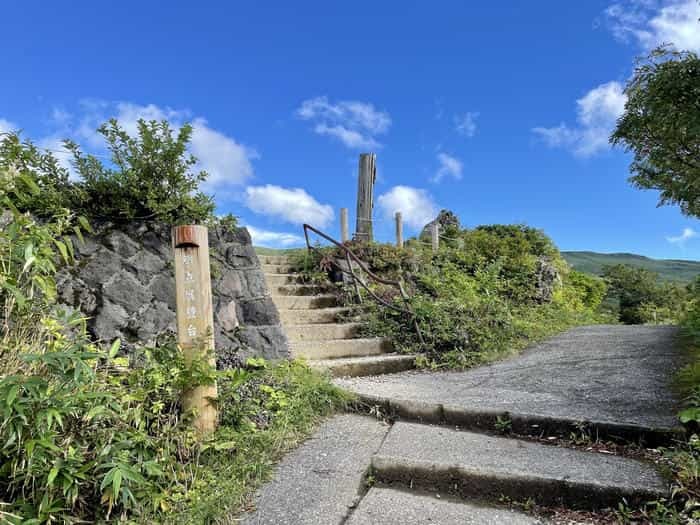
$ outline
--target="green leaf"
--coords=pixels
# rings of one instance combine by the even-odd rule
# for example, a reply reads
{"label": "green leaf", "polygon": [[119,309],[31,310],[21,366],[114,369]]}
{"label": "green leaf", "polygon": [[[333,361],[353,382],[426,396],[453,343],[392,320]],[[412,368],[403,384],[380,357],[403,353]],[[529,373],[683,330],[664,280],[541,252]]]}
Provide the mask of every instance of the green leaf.
{"label": "green leaf", "polygon": [[3,282],[2,285],[5,289],[9,290],[14,297],[18,305],[21,309],[26,303],[26,298],[19,289],[7,282]]}
{"label": "green leaf", "polygon": [[73,227],[73,231],[76,236],[79,240],[81,244],[85,244],[84,238],[81,231],[79,227],[75,226],[77,227]]}
{"label": "green leaf", "polygon": [[66,245],[61,241],[54,239],[53,240],[54,244],[55,244],[64,260],[67,263],[69,263],[68,251]]}
{"label": "green leaf", "polygon": [[20,174],[19,178],[27,187],[30,192],[34,195],[38,195],[41,191],[39,187],[33,179],[33,178],[25,174]]}
{"label": "green leaf", "polygon": [[10,389],[6,399],[6,405],[10,407],[16,398],[19,392],[19,385],[13,385]]}
{"label": "green leaf", "polygon": [[121,340],[119,339],[115,339],[115,340],[112,344],[108,354],[109,358],[112,359],[116,356],[120,348],[121,344]]}
{"label": "green leaf", "polygon": [[84,230],[92,234],[93,230],[88,221],[85,217],[81,216],[77,217],[78,222],[83,229]]}
{"label": "green leaf", "polygon": [[692,407],[681,411],[678,415],[679,418],[682,423],[687,423],[695,421],[696,422],[700,421],[700,407]]}
{"label": "green leaf", "polygon": [[26,272],[34,262],[35,262],[36,258],[35,256],[32,256],[27,259],[26,259],[25,263],[23,267],[23,272]]}
{"label": "green leaf", "polygon": [[59,470],[58,466],[53,466],[51,469],[47,478],[47,485],[52,485],[52,484],[59,472]]}
{"label": "green leaf", "polygon": [[116,498],[119,493],[121,486],[122,478],[122,474],[121,470],[116,470],[113,477],[112,484],[112,491],[115,497]]}

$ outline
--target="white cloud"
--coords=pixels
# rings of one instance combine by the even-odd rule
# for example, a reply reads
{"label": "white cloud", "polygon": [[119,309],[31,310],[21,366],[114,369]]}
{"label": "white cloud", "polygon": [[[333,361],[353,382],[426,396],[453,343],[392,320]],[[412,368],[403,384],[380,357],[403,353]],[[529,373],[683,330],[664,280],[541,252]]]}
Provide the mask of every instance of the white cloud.
{"label": "white cloud", "polygon": [[230,186],[242,185],[255,176],[252,161],[260,157],[256,151],[238,142],[233,138],[209,126],[207,120],[202,117],[194,117],[189,110],[176,109],[158,106],[154,104],[140,105],[128,102],[112,102],[96,99],[86,99],[79,102],[79,110],[74,116],[63,110],[54,110],[51,119],[55,124],[61,124],[59,131],[39,140],[39,145],[59,152],[55,154],[64,166],[68,167],[69,154],[63,153],[62,142],[63,138],[71,138],[92,154],[106,155],[104,138],[96,131],[98,127],[110,118],[115,118],[126,132],[133,136],[138,132],[138,120],[167,120],[175,128],[182,126],[186,122],[191,122],[193,129],[189,150],[199,160],[194,169],[208,171],[209,177],[202,186],[205,191],[225,195]]}
{"label": "white cloud", "polygon": [[333,208],[329,205],[321,204],[304,190],[300,188],[286,188],[269,184],[264,186],[248,186],[245,191],[245,203],[248,208],[257,213],[281,219],[290,223],[299,225],[305,223],[318,227],[326,227],[334,218]]}
{"label": "white cloud", "polygon": [[477,129],[476,120],[480,114],[477,112],[468,112],[463,115],[458,115],[454,117],[455,124],[455,128],[458,133],[466,137],[473,137],[475,134]]}
{"label": "white cloud", "polygon": [[387,112],[378,110],[370,103],[355,101],[340,101],[336,103],[330,103],[327,97],[315,97],[304,101],[296,111],[297,116],[302,119],[315,122],[314,130],[317,134],[335,137],[348,147],[353,149],[374,148],[382,147],[374,136],[386,133],[391,125],[391,118]]}
{"label": "white cloud", "polygon": [[456,180],[460,180],[462,178],[463,166],[462,162],[456,158],[443,152],[437,153],[437,157],[439,164],[439,168],[431,179],[432,182],[439,183],[446,177],[450,177]]}
{"label": "white cloud", "polygon": [[678,50],[700,51],[700,3],[696,0],[667,0],[659,3],[653,0],[629,0],[613,4],[606,9],[605,13],[614,36],[623,41],[635,40],[644,50],[648,51],[662,44],[672,44]]}
{"label": "white cloud", "polygon": [[126,131],[131,135],[137,134],[138,120],[167,120],[174,126],[180,126],[187,121],[191,122],[193,129],[190,146],[191,153],[199,160],[196,169],[208,171],[209,176],[203,187],[207,192],[225,188],[229,185],[242,185],[254,176],[254,170],[251,161],[260,157],[256,151],[241,144],[234,139],[210,127],[206,119],[199,117],[193,118],[188,110],[177,110],[170,108],[162,108],[153,104],[142,106],[125,102],[119,102],[111,116],[115,117]]}
{"label": "white cloud", "polygon": [[8,133],[17,130],[17,126],[11,122],[7,120],[0,118],[0,133]]}
{"label": "white cloud", "polygon": [[349,148],[358,149],[371,149],[378,148],[379,144],[372,138],[364,135],[359,132],[346,128],[341,125],[329,126],[322,123],[314,126],[314,131],[318,134],[332,136],[337,138]]}
{"label": "white cloud", "polygon": [[[74,115],[62,109],[54,109],[49,120],[57,128],[55,132],[37,140],[38,146],[52,151],[62,165],[70,171],[71,175],[75,176],[70,160],[72,157],[63,146],[63,140],[67,138],[73,139],[89,152],[99,156],[106,155],[104,138],[97,131],[98,127],[110,118],[116,118],[123,129],[132,136],[138,133],[138,119],[159,121],[166,120],[176,129],[186,122],[191,122],[193,129],[189,150],[198,160],[195,170],[206,170],[209,176],[202,186],[205,191],[225,196],[231,186],[241,186],[254,177],[253,160],[259,158],[259,154],[253,149],[238,142],[233,138],[209,126],[206,119],[198,116],[194,117],[189,110],[176,109],[158,106],[154,104],[140,105],[128,102],[112,102],[96,99],[86,99],[79,102],[79,111]],[[0,131],[6,126],[10,129],[15,127],[6,121],[0,119]]]}
{"label": "white cloud", "polygon": [[408,226],[416,229],[420,229],[435,218],[437,214],[437,207],[432,197],[426,190],[412,187],[399,185],[392,188],[387,192],[378,197],[377,203],[381,211],[386,218],[393,218],[396,212],[400,210],[403,219]]}
{"label": "white cloud", "polygon": [[283,248],[301,244],[304,240],[301,236],[290,233],[281,232],[277,232],[261,229],[248,225],[246,227],[250,234],[254,245],[275,248]]}
{"label": "white cloud", "polygon": [[698,236],[698,232],[695,231],[691,228],[687,227],[683,229],[681,234],[677,236],[670,236],[665,239],[670,243],[682,246],[689,240]]}
{"label": "white cloud", "polygon": [[616,121],[623,112],[627,98],[620,83],[613,81],[598,86],[576,101],[577,107],[577,126],[571,127],[563,123],[555,127],[536,127],[531,130],[541,138],[549,147],[563,147],[571,150],[576,156],[589,157],[609,147],[608,139],[614,128]]}
{"label": "white cloud", "polygon": [[71,162],[73,155],[64,147],[63,143],[64,139],[59,134],[55,134],[50,136],[44,137],[37,142],[37,146],[42,149],[47,150],[56,158],[60,166],[61,166],[68,171],[70,179],[75,180],[79,177],[78,176]]}
{"label": "white cloud", "polygon": [[193,121],[193,132],[190,145],[193,155],[199,159],[198,168],[207,171],[209,177],[205,183],[205,189],[220,188],[230,184],[236,185],[241,184],[254,177],[254,171],[251,160],[258,159],[259,155],[256,151],[237,142],[232,138],[209,127],[205,119],[199,117]]}

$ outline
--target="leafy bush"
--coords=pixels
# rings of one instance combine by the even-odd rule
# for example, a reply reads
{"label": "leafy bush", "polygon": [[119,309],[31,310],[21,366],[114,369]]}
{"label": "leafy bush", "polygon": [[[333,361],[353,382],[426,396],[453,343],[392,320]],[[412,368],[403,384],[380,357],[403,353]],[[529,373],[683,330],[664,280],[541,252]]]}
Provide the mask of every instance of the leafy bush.
{"label": "leafy bush", "polygon": [[54,277],[58,265],[71,262],[73,257],[73,245],[68,233],[73,233],[80,239],[82,235],[81,230],[89,230],[89,226],[83,217],[75,217],[65,209],[59,209],[53,219],[40,222],[31,216],[18,210],[18,206],[31,200],[41,193],[41,189],[30,174],[12,167],[0,168],[0,373],[13,373],[21,364],[18,357],[21,353],[37,351],[44,337],[41,321],[49,314],[56,296],[56,287]]}
{"label": "leafy bush", "polygon": [[[359,246],[354,250],[370,264],[373,271],[385,277],[402,279],[411,296],[411,304],[423,336],[421,342],[406,314],[386,308],[371,306],[363,329],[367,335],[389,336],[404,351],[424,353],[419,362],[427,366],[464,368],[496,358],[560,330],[577,324],[597,322],[603,318],[596,312],[605,292],[605,284],[599,279],[570,271],[551,241],[540,231],[521,225],[492,225],[469,230],[452,229],[450,242],[444,244],[436,254],[418,242],[408,242],[408,248],[400,250],[386,245]],[[375,293],[401,307],[403,302],[393,289],[375,285]],[[542,274],[544,266],[550,269],[549,282]]]}
{"label": "leafy bush", "polygon": [[606,295],[607,287],[605,281],[598,277],[580,272],[572,269],[566,276],[565,281],[565,285],[562,289],[562,301],[567,304],[571,308],[579,311],[588,309],[594,311],[598,309]]}
{"label": "leafy bush", "polygon": [[[11,184],[17,191],[13,195],[13,200],[18,210],[31,212],[38,217],[47,218],[63,213],[82,198],[77,187],[70,182],[68,172],[60,166],[57,159],[49,152],[42,151],[29,141],[21,141],[19,136],[14,133],[0,133],[0,173],[5,173],[8,178],[11,172],[13,181],[3,181],[3,188],[7,184]],[[4,207],[8,206],[7,200],[3,203]]]}
{"label": "leafy bush", "polygon": [[208,178],[205,171],[194,171],[198,160],[187,151],[193,129],[188,123],[175,132],[166,121],[138,121],[136,136],[131,136],[113,119],[98,128],[111,155],[110,163],[105,164],[95,156],[83,153],[78,144],[66,140],[66,146],[72,154],[77,180],[70,180],[68,173],[51,153],[42,151],[29,141],[21,141],[17,134],[0,134],[0,170],[13,169],[32,182],[39,191],[28,193],[16,202],[18,209],[43,218],[49,218],[67,209],[92,221],[126,222],[136,220],[165,222],[170,224],[205,223],[214,219],[214,204],[212,198],[200,191],[200,184]]}
{"label": "leafy bush", "polygon": [[629,324],[674,324],[679,322],[682,317],[687,305],[688,295],[687,289],[677,283],[662,282],[657,274],[648,270],[627,265],[619,264],[617,265],[604,267],[604,277],[608,285],[609,296],[617,301],[620,321]]}
{"label": "leafy bush", "polygon": [[0,436],[5,445],[0,453],[0,495],[9,503],[6,519],[11,523],[63,521],[80,519],[105,520],[139,516],[145,522],[164,520],[172,524],[172,513],[203,512],[208,515],[236,509],[246,492],[262,480],[268,465],[258,475],[236,480],[236,500],[218,486],[232,482],[216,474],[219,467],[243,469],[251,458],[236,455],[245,441],[262,431],[288,438],[284,444],[269,438],[257,452],[269,463],[295,439],[299,439],[320,416],[337,408],[346,398],[319,375],[299,363],[285,363],[271,369],[259,360],[251,370],[239,369],[222,372],[219,383],[221,399],[221,429],[202,443],[189,424],[189,414],[181,414],[180,398],[185,389],[215,377],[197,375],[202,368],[185,364],[182,353],[172,341],[142,350],[134,359],[139,365],[126,368],[116,359],[117,344],[108,353],[92,345],[85,336],[84,320],[75,315],[60,323],[57,319],[45,320],[47,337],[42,353],[22,356],[30,368],[22,373],[6,376],[0,380],[0,396],[4,400]]}
{"label": "leafy bush", "polygon": [[[8,523],[155,522],[173,523],[174,515],[184,523],[206,523],[239,509],[246,495],[269,475],[273,461],[295,443],[304,438],[318,418],[342,405],[347,398],[323,377],[300,363],[284,363],[270,368],[263,360],[253,360],[248,368],[217,373],[202,362],[185,363],[183,355],[172,339],[164,338],[154,348],[142,348],[127,359],[118,356],[118,341],[108,351],[96,346],[86,335],[85,320],[77,313],[70,314],[57,310],[55,276],[58,265],[72,262],[73,248],[68,233],[81,237],[81,229],[89,228],[86,221],[63,209],[39,222],[20,209],[41,191],[33,174],[12,167],[0,169],[0,209],[5,210],[0,221],[0,407],[0,482],[1,520]],[[219,378],[221,427],[204,440],[191,429],[190,414],[183,414],[180,400],[184,390]]]}
{"label": "leafy bush", "polygon": [[186,152],[193,128],[187,123],[175,135],[167,121],[138,121],[137,136],[132,137],[113,119],[99,127],[98,132],[104,137],[111,155],[112,168],[105,166],[95,156],[83,154],[77,144],[68,142],[67,146],[72,151],[76,169],[82,180],[77,185],[86,198],[83,203],[73,202],[74,209],[80,207],[88,217],[118,221],[143,220],[157,220],[169,223],[181,223],[204,222],[212,217],[214,206],[212,198],[199,191],[199,184],[207,178],[206,172],[191,172],[196,164],[196,158]]}

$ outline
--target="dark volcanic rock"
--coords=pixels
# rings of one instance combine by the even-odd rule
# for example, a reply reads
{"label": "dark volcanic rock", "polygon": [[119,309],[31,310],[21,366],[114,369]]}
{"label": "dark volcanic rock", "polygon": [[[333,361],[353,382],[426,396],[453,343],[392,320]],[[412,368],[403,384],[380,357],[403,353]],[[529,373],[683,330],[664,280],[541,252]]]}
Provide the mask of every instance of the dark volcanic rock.
{"label": "dark volcanic rock", "polygon": [[[84,244],[75,240],[77,261],[75,265],[62,271],[57,279],[60,302],[90,317],[88,325],[93,337],[106,342],[121,337],[123,346],[127,350],[143,344],[153,344],[161,333],[176,330],[175,293],[170,228],[164,225],[148,223],[118,226],[107,223],[95,226],[95,234],[86,237]],[[246,229],[227,230],[213,227],[209,233],[213,280],[214,327],[217,361],[220,367],[233,366],[246,356],[262,356],[268,358],[289,358],[288,342],[281,327],[278,313],[269,295],[262,270]]]}
{"label": "dark volcanic rock", "polygon": [[439,212],[437,217],[426,225],[421,232],[420,237],[422,239],[430,239],[431,237],[432,225],[437,223],[440,227],[440,231],[444,231],[448,227],[452,227],[461,228],[459,218],[451,211],[444,209]]}

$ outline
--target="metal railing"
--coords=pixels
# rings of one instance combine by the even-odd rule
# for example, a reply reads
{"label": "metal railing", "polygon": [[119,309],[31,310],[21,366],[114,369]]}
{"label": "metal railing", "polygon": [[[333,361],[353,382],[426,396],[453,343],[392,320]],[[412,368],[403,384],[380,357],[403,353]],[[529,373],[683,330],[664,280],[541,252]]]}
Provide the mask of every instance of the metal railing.
{"label": "metal railing", "polygon": [[[382,278],[373,273],[361,259],[351,250],[345,245],[332,238],[328,235],[308,224],[303,225],[305,238],[308,250],[320,252],[319,248],[311,244],[309,236],[309,231],[311,231],[320,237],[326,240],[338,248],[343,252],[347,264],[347,268],[345,268],[334,260],[330,261],[332,265],[343,273],[350,275],[353,281],[358,298],[361,302],[361,297],[358,282],[376,302],[383,306],[404,314],[410,316],[419,339],[420,343],[424,345],[424,341],[416,315],[410,307],[409,296],[405,291],[401,281],[395,281]],[[357,275],[353,266],[353,262],[357,264],[365,273],[372,280],[384,285],[397,287],[405,305],[404,309],[383,299],[375,294],[360,276]]]}

